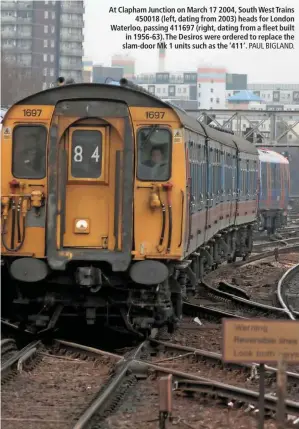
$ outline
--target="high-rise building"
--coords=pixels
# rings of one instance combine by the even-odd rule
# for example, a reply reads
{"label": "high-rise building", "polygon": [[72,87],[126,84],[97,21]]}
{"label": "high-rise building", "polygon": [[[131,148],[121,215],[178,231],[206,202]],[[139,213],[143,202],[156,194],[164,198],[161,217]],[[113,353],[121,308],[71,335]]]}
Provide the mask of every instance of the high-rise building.
{"label": "high-rise building", "polygon": [[25,1],[1,1],[1,44],[2,58],[8,65],[22,69],[27,69],[28,73],[32,73],[37,80],[41,90],[48,87],[60,76],[72,78],[76,81],[82,81],[83,33],[84,23],[83,19],[84,11],[84,1]]}
{"label": "high-rise building", "polygon": [[225,104],[226,76],[226,69],[218,67],[199,67],[197,71],[198,77],[197,81],[198,83],[198,107],[201,109],[220,109],[225,108]]}

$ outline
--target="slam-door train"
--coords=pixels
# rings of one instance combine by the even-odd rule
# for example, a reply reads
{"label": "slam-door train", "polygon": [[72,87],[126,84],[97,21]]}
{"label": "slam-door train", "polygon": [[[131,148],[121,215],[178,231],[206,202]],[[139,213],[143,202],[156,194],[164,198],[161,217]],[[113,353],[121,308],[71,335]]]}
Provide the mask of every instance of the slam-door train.
{"label": "slam-door train", "polygon": [[[258,152],[250,142],[239,137],[201,124],[178,108],[123,80],[120,86],[105,84],[77,84],[63,85],[40,92],[18,102],[9,109],[2,123],[2,261],[5,278],[2,283],[2,293],[7,301],[4,310],[13,312],[22,322],[46,325],[65,315],[81,316],[90,324],[101,318],[112,325],[139,333],[148,333],[153,327],[166,326],[173,328],[182,317],[182,303],[187,290],[194,291],[201,277],[223,261],[233,261],[238,257],[246,258],[252,250],[253,227],[257,219],[259,202],[261,206],[260,215],[266,228],[273,229],[273,218],[277,224],[284,222],[289,182],[288,161],[267,151]],[[259,171],[262,183],[259,188]]]}

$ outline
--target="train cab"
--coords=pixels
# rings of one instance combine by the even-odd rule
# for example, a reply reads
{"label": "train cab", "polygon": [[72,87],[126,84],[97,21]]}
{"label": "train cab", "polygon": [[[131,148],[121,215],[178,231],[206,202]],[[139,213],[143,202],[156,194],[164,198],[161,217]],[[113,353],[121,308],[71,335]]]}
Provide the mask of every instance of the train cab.
{"label": "train cab", "polygon": [[289,161],[279,153],[266,149],[261,149],[259,152],[259,160],[260,164],[259,173],[259,214],[260,212],[259,226],[261,230],[266,230],[269,235],[273,235],[277,228],[283,227],[287,222],[287,212],[289,199],[290,185]]}

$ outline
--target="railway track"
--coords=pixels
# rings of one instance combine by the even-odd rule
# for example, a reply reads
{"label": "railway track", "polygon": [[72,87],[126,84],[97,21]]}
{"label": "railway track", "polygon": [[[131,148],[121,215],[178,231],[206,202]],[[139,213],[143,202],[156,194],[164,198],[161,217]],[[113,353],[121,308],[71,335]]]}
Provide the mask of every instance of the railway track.
{"label": "railway track", "polygon": [[[56,341],[51,349],[46,349],[41,340],[35,340],[17,352],[15,342],[10,339],[2,340],[2,427],[17,429],[25,427],[42,429],[65,428],[80,429],[98,426],[102,421],[115,412],[125,395],[140,379],[144,380],[149,373],[162,374],[172,374],[175,382],[175,390],[197,394],[206,394],[229,401],[234,400],[243,404],[258,404],[257,381],[258,376],[255,365],[230,365],[221,363],[221,354],[163,342],[150,338],[136,347],[128,354],[123,356],[68,342]],[[243,317],[262,316],[281,318],[288,318],[290,312],[297,317],[297,312],[289,303],[293,289],[292,283],[293,277],[287,272],[282,280],[281,287],[281,295],[286,307],[278,308],[254,302],[243,296],[231,285],[226,285],[225,290],[217,289],[205,282],[203,286],[207,294],[223,302],[226,310],[204,305],[198,306],[188,302],[183,303],[184,313],[195,315],[202,319],[220,322],[223,317]],[[266,408],[271,411],[275,411],[277,404],[277,398],[270,395],[277,369],[267,367],[269,385],[266,397]],[[299,374],[288,373],[289,386],[288,391],[290,398],[299,397]],[[162,346],[166,350],[165,355],[157,361],[152,361],[149,346],[154,344]],[[230,265],[232,267],[242,266],[261,259],[273,256],[273,252],[267,252]],[[288,400],[286,405],[288,413],[299,416],[299,402]],[[291,246],[280,251],[286,253],[292,250],[298,250],[298,246]],[[227,302],[231,303],[233,311],[228,311],[226,307]],[[188,358],[193,361],[183,364],[177,363]],[[202,372],[205,376],[198,376],[198,371]],[[238,382],[234,382],[235,374]]]}
{"label": "railway track", "polygon": [[299,320],[299,263],[288,270],[281,278],[278,284],[277,293],[278,299],[282,307],[291,320]]}
{"label": "railway track", "polygon": [[[244,405],[253,404],[258,406],[258,391],[251,388],[244,388],[244,384],[253,387],[257,387],[258,374],[255,366],[245,365],[223,365],[221,361],[221,355],[203,350],[196,349],[179,345],[154,340],[150,340],[151,345],[163,347],[170,353],[175,351],[181,353],[181,356],[173,356],[169,358],[167,353],[163,353],[163,360],[160,355],[155,361],[139,358],[136,353],[121,369],[121,364],[119,375],[115,382],[94,404],[93,408],[103,402],[105,397],[110,395],[115,398],[117,381],[118,380],[127,376],[124,372],[126,367],[138,378],[140,382],[134,389],[135,392],[141,387],[140,384],[148,382],[147,376],[155,374],[158,375],[172,374],[174,383],[174,391],[186,391],[203,395],[210,394],[213,398],[214,402],[215,398],[224,399],[227,403],[233,400]],[[197,362],[201,362],[204,368],[204,377],[193,374],[198,368],[185,361],[184,371],[180,370],[175,366],[169,367],[171,361],[181,361],[182,355],[186,359],[188,355],[193,357]],[[290,397],[299,396],[299,374],[288,372],[289,385],[288,392]],[[268,411],[275,412],[277,407],[277,398],[271,394],[271,385],[265,397],[265,406]],[[286,402],[286,411],[294,416],[299,416],[299,402],[288,399]],[[269,383],[273,384],[276,374],[277,368],[267,367],[267,374]],[[83,419],[72,429],[81,429],[85,428]],[[207,367],[211,368],[214,374],[213,379],[208,376]],[[224,383],[224,379],[232,381],[234,380],[233,384]],[[105,413],[101,412],[102,419],[105,418]],[[122,362],[123,357],[119,356],[119,362]],[[153,382],[151,382],[151,389],[153,389]],[[236,384],[235,376],[238,380]]]}
{"label": "railway track", "polygon": [[204,289],[207,297],[213,299],[217,299],[223,302],[215,304],[219,307],[219,305],[223,305],[225,309],[228,309],[230,313],[234,314],[238,317],[260,317],[258,318],[266,317],[276,319],[287,319],[285,309],[272,306],[253,301],[249,299],[244,298],[235,294],[235,288],[228,284],[225,285],[227,291],[229,288],[233,288],[233,292],[229,292],[217,289],[212,286],[205,280],[201,285]]}
{"label": "railway track", "polygon": [[273,250],[277,248],[281,251],[284,248],[288,249],[294,246],[299,245],[299,238],[298,236],[296,237],[288,238],[270,241],[268,242],[254,243],[253,246],[252,253],[258,253]]}
{"label": "railway track", "polygon": [[[36,340],[26,346],[22,349],[13,353],[1,366],[2,384],[2,427],[17,429],[26,427],[42,429],[64,429],[71,428],[76,429],[89,427],[91,424],[95,424],[113,412],[115,408],[129,388],[137,382],[137,375],[132,375],[131,364],[138,358],[143,359],[146,355],[146,349],[149,341],[144,341],[126,355],[122,356],[78,344],[56,340],[51,347],[46,348],[40,340]],[[6,341],[7,349],[10,342]]]}
{"label": "railway track", "polygon": [[72,428],[98,392],[99,386],[103,386],[109,378],[111,369],[115,362],[112,357],[103,356],[90,360],[86,356],[78,358],[58,356],[47,352],[41,341],[39,340],[31,343],[11,356],[1,367],[2,383],[2,408],[1,417],[2,427],[6,429],[17,429],[27,427],[41,429],[62,429]]}
{"label": "railway track", "polygon": [[[190,362],[194,363],[188,371],[192,370],[192,373],[203,373],[207,375],[209,371],[214,372],[216,368],[220,373],[219,378],[229,381],[235,380],[243,386],[247,384],[258,388],[258,381],[259,377],[258,368],[258,364],[251,365],[247,364],[224,363],[222,360],[222,355],[211,351],[157,340],[152,340],[151,343],[159,352],[162,352],[162,358],[158,355],[155,362],[156,364],[163,363],[163,365],[170,364],[184,360],[187,361],[188,367]],[[296,395],[299,401],[299,373],[287,372],[288,382],[288,391],[289,395]],[[266,382],[269,392],[274,391],[276,382],[277,368],[266,366],[265,368],[267,381]],[[215,380],[215,372],[213,376]]]}
{"label": "railway track", "polygon": [[17,349],[17,346],[15,340],[10,338],[6,338],[1,340],[1,362],[4,363],[12,356],[16,353]]}
{"label": "railway track", "polygon": [[282,228],[277,229],[277,237],[274,239],[270,239],[268,235],[264,232],[256,231],[253,236],[254,244],[254,245],[259,244],[266,243],[264,242],[272,243],[280,240],[284,240],[290,238],[294,238],[299,236],[299,225],[296,223],[293,224]]}
{"label": "railway track", "polygon": [[[62,428],[82,429],[95,427],[99,428],[107,417],[117,413],[117,409],[133,386],[138,389],[142,383],[149,382],[148,376],[152,374],[172,374],[174,382],[174,390],[206,395],[210,395],[221,400],[229,401],[233,400],[245,405],[258,403],[258,392],[251,387],[256,387],[258,375],[255,366],[223,364],[219,354],[180,345],[163,342],[150,338],[137,346],[124,356],[57,339],[49,349],[42,346],[41,341],[35,341],[16,353],[1,369],[15,373],[13,377],[2,377],[2,427],[18,429],[26,427],[44,429],[53,428],[58,429]],[[289,395],[299,396],[299,374],[288,372]],[[179,353],[186,358],[188,354],[196,361],[191,364],[185,361],[184,372],[174,367],[169,367],[169,361],[179,361],[181,356],[176,357],[172,353]],[[299,403],[288,399],[286,403],[286,412],[299,417]],[[266,394],[265,405],[267,410],[275,412],[277,405],[277,397]],[[152,346],[163,347],[165,353],[154,361],[151,360]],[[268,380],[272,385],[277,371],[276,368],[267,367]],[[194,375],[198,370],[199,361],[205,377]],[[209,376],[207,368],[213,372],[213,378]],[[227,382],[234,380],[236,375],[237,379],[231,385]]]}
{"label": "railway track", "polygon": [[[197,305],[195,300],[184,301],[183,308],[185,314],[196,317],[205,319],[205,312],[209,321],[220,321],[224,317],[237,317],[241,318],[260,317],[267,317],[277,319],[286,319],[289,317],[285,307],[278,307],[269,305],[251,300],[242,289],[224,282],[220,282],[217,288],[212,285],[209,280],[209,276],[206,276],[203,280],[200,285],[199,295],[201,304]],[[251,257],[246,261],[242,261],[232,264],[231,268],[243,266],[272,256],[274,252],[266,252]],[[280,254],[298,250],[298,245],[279,250]]]}
{"label": "railway track", "polygon": [[[130,386],[136,385],[135,390],[139,389],[138,380],[142,383],[152,374],[172,374],[174,381],[174,390],[192,391],[193,393],[208,394],[231,401],[235,400],[247,404],[258,404],[258,390],[244,389],[244,383],[248,379],[248,385],[251,379],[252,386],[257,386],[258,373],[255,365],[223,364],[219,354],[152,339],[148,339],[135,348],[126,356],[108,353],[107,355],[117,361],[116,370],[106,385],[72,428],[81,429],[97,425],[114,412]],[[205,376],[207,366],[213,367],[219,378],[227,377],[228,368],[232,378],[239,373],[239,385],[225,383],[214,378],[202,377],[189,372],[194,369],[190,365],[186,372],[165,365],[165,361],[169,362],[174,359],[173,352],[180,352],[185,358],[190,355],[205,366]],[[64,346],[66,351],[72,354],[71,348],[75,351],[81,349],[83,353],[87,353],[96,356],[107,354],[100,350],[64,341],[57,341],[59,347]],[[290,396],[295,394],[299,398],[299,374],[288,372],[289,388],[288,392]],[[164,360],[159,356],[156,361],[150,360],[152,353],[150,347],[161,347],[173,356],[169,359],[167,354],[163,353]],[[299,402],[288,400],[286,402],[286,411],[295,416],[299,416]],[[277,397],[267,394],[265,398],[265,405],[267,410],[275,411],[277,406]],[[269,382],[273,383],[277,372],[277,368],[266,367]]]}

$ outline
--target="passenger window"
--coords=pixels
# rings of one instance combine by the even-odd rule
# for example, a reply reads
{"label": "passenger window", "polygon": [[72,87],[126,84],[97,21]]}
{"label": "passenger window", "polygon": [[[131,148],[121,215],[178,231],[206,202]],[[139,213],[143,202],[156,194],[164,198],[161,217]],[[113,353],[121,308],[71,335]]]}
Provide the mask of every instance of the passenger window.
{"label": "passenger window", "polygon": [[266,169],[267,167],[265,163],[262,163],[262,193],[265,197],[267,193],[267,173]]}
{"label": "passenger window", "polygon": [[28,179],[43,179],[46,175],[46,155],[47,131],[45,127],[41,126],[17,126],[13,132],[13,153],[12,172],[14,177]]}
{"label": "passenger window", "polygon": [[276,165],[274,164],[275,165],[271,165],[270,170],[271,168],[271,186],[273,190],[276,186]]}
{"label": "passenger window", "polygon": [[72,135],[71,154],[71,175],[75,178],[98,178],[101,176],[102,164],[102,132],[95,130],[75,130]]}
{"label": "passenger window", "polygon": [[137,138],[138,156],[138,160],[137,177],[139,180],[148,181],[152,180],[157,181],[167,181],[170,177],[171,146],[172,135],[170,131],[164,128],[153,127],[143,128],[139,130]]}

